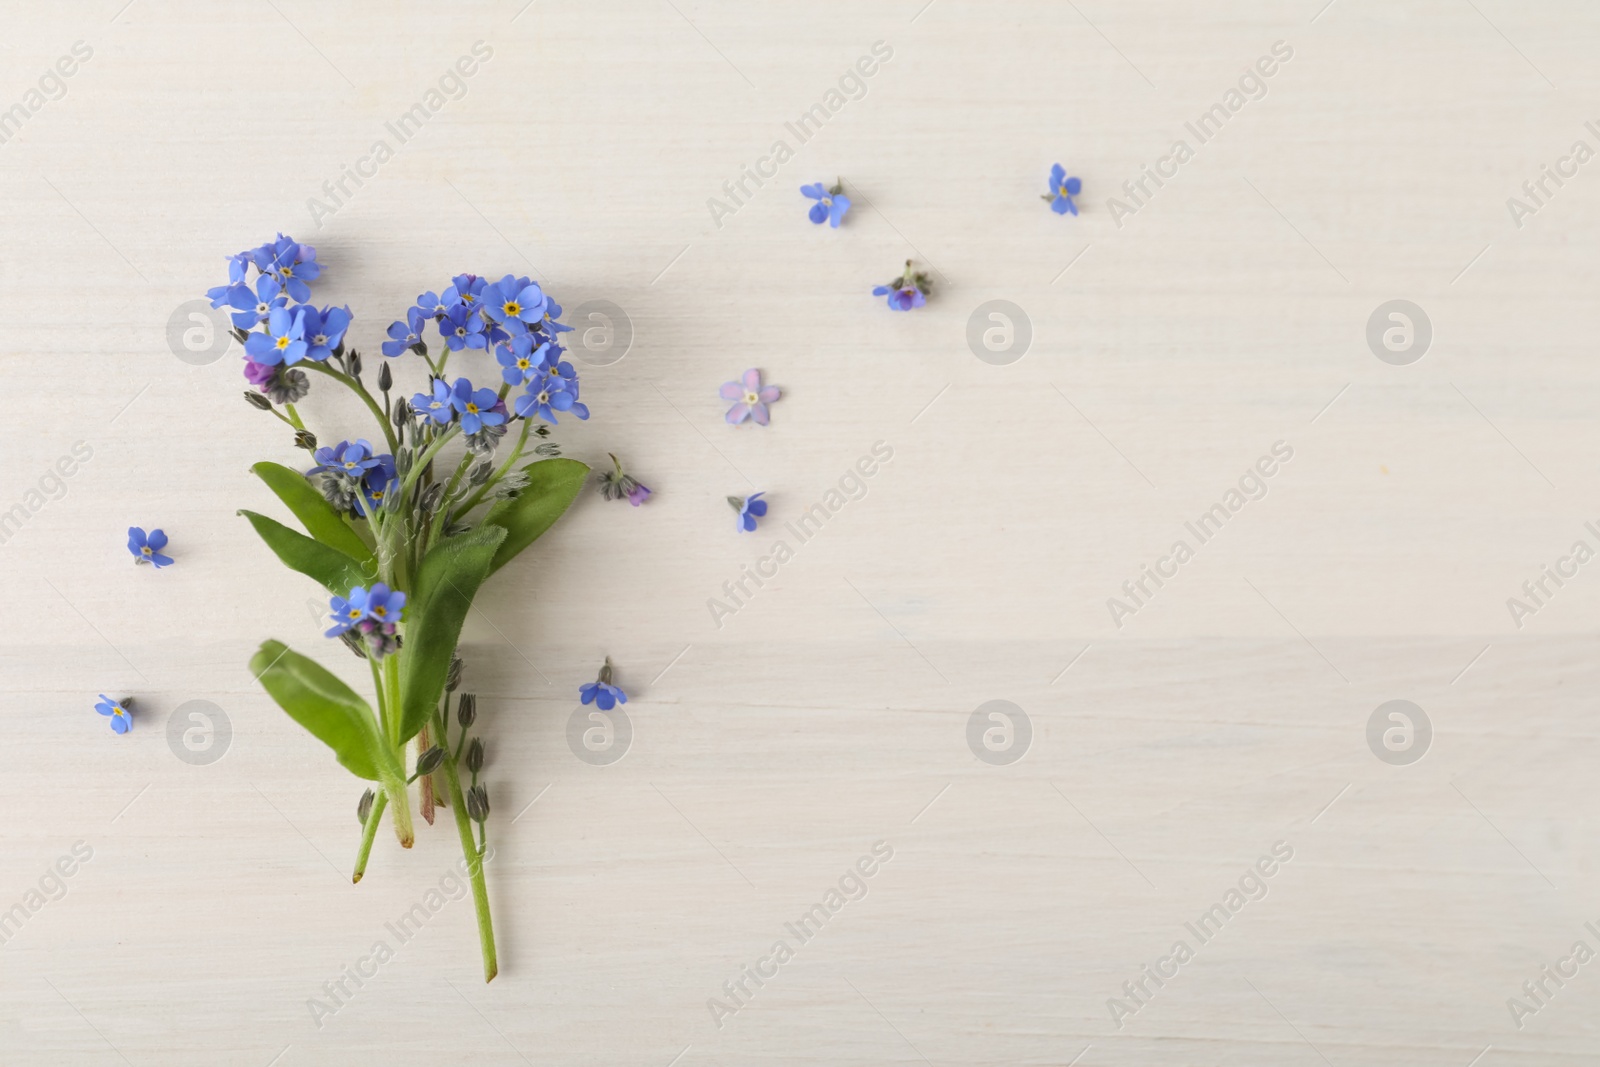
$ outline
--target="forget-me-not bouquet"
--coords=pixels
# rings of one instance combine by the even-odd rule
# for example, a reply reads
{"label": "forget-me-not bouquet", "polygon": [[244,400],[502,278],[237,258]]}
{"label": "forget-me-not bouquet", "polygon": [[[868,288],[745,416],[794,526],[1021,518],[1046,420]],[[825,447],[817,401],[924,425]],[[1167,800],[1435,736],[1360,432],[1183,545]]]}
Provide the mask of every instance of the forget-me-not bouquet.
{"label": "forget-me-not bouquet", "polygon": [[[462,678],[457,642],[474,598],[485,581],[551,527],[580,492],[590,469],[558,454],[546,437],[560,414],[588,418],[573,365],[563,359],[561,308],[528,278],[458,275],[441,293],[425,292],[389,330],[372,389],[360,355],[347,341],[352,315],[346,307],[319,307],[311,302],[311,285],[322,273],[314,249],[281,235],[273,242],[229,257],[229,283],[207,292],[215,308],[227,308],[245,353],[246,400],[293,427],[295,443],[314,457],[309,471],[264,461],[251,468],[302,525],[303,533],[260,513],[241,512],[283,564],[321,584],[330,596],[329,637],[342,641],[371,670],[372,703],[319,663],[276,640],[265,641],[250,662],[252,672],[286,713],[326,745],[345,768],[371,785],[357,806],[362,829],[353,880],[361,880],[378,829],[387,815],[402,846],[414,843],[413,803],[430,824],[437,804],[451,810],[470,874],[487,982],[498,973],[494,937],[483,870],[490,798],[478,778],[485,758],[481,738],[469,735],[476,717],[476,698],[461,692],[453,718],[448,705]],[[365,434],[322,446],[296,410],[315,378],[350,391],[372,416]],[[394,362],[405,355],[425,365],[425,386],[409,398],[395,394]]]}

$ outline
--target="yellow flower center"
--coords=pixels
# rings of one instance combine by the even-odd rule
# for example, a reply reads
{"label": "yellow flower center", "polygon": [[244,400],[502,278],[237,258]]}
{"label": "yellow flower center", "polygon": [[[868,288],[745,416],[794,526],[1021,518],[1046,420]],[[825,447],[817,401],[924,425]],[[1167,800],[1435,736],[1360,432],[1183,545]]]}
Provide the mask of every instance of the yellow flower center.
{"label": "yellow flower center", "polygon": [[474,403],[469,402],[466,406],[467,412],[475,414],[479,412],[478,406]]}
{"label": "yellow flower center", "polygon": [[386,617],[386,608],[382,607],[373,608],[373,614],[380,618]]}
{"label": "yellow flower center", "polygon": [[147,556],[152,554],[152,550],[149,546],[144,546],[140,549],[142,553]]}
{"label": "yellow flower center", "polygon": [[284,350],[290,345],[291,341],[288,336],[282,336],[277,339],[276,346],[279,350]]}
{"label": "yellow flower center", "polygon": [[746,391],[744,395],[744,402],[748,405],[753,405],[759,402],[759,396],[756,392]]}
{"label": "yellow flower center", "polygon": [[531,361],[527,359],[519,359],[516,363],[517,369],[526,370],[531,366]]}
{"label": "yellow flower center", "polygon": [[504,312],[509,315],[516,315],[520,314],[521,308],[520,304],[515,301],[509,301],[503,305]]}
{"label": "yellow flower center", "polygon": [[348,613],[348,617],[353,620],[359,619],[361,613],[359,609],[355,608],[351,608]]}

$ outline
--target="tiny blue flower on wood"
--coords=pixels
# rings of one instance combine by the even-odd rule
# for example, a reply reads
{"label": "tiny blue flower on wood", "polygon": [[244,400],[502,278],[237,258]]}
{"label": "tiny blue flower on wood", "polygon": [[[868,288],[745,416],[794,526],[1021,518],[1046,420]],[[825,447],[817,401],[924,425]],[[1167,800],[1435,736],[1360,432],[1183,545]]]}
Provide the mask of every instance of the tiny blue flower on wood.
{"label": "tiny blue flower on wood", "polygon": [[1050,203],[1051,209],[1058,214],[1070,213],[1075,216],[1079,213],[1073,198],[1082,190],[1080,178],[1067,176],[1064,168],[1058,163],[1052,166],[1049,178],[1050,194],[1042,194],[1042,198]]}
{"label": "tiny blue flower on wood", "polygon": [[819,182],[799,187],[802,194],[816,201],[811,207],[808,216],[811,222],[817,225],[827,221],[833,228],[838,228],[842,219],[851,207],[851,200],[842,194],[842,180],[837,180],[830,189]]}
{"label": "tiny blue flower on wood", "polygon": [[628,699],[624,691],[612,683],[612,666],[608,656],[594,681],[581,686],[579,691],[582,704],[586,705],[594,703],[602,710],[607,711],[611,710],[618,704],[625,704]]}
{"label": "tiny blue flower on wood", "polygon": [[170,565],[175,561],[161,551],[168,544],[168,539],[163,530],[154,528],[147,536],[143,529],[138,527],[130,527],[128,531],[128,549],[135,559],[136,564],[151,563],[157,569]]}
{"label": "tiny blue flower on wood", "polygon": [[100,715],[110,717],[110,725],[114,732],[121,734],[128,732],[131,728],[132,719],[130,710],[132,702],[131,698],[125,698],[120,701],[113,700],[100,693],[100,700],[95,709]]}
{"label": "tiny blue flower on wood", "polygon": [[737,513],[738,529],[742,532],[754,532],[757,527],[757,519],[766,515],[768,508],[767,502],[759,498],[765,496],[765,491],[752,493],[749,497],[728,496],[727,500]]}

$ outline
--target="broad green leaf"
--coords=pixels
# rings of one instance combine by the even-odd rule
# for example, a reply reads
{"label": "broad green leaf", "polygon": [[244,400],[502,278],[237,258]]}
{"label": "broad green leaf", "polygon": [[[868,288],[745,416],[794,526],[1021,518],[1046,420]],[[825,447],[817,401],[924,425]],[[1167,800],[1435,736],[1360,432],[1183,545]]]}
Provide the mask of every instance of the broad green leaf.
{"label": "broad green leaf", "polygon": [[250,662],[251,671],[288,715],[331,748],[339,762],[358,777],[373,781],[381,780],[394,762],[380,734],[377,722],[369,704],[337,677],[311,659],[293,651],[279,641],[266,640]]}
{"label": "broad green leaf", "polygon": [[508,533],[494,557],[491,573],[506,564],[550,528],[571,504],[581,490],[590,471],[588,465],[569,459],[556,458],[533,463],[523,468],[521,472],[529,478],[529,485],[513,498],[497,502],[484,517],[484,523],[503,527]]}
{"label": "broad green leaf", "polygon": [[248,519],[261,538],[286,566],[315,580],[337,595],[347,595],[352,587],[367,585],[369,581],[360,563],[341,552],[295,531],[271,518],[246,510],[239,512]]}
{"label": "broad green leaf", "polygon": [[473,531],[438,542],[430,549],[417,570],[403,615],[404,641],[400,657],[401,714],[397,717],[398,736],[390,739],[397,744],[408,740],[419,731],[438,704],[465,619],[482,582],[490,575],[496,551],[506,537],[506,530],[486,523]]}
{"label": "broad green leaf", "polygon": [[353,558],[376,573],[376,567],[372,551],[345,519],[301,473],[279,464],[259,461],[250,469],[270,488],[298,519],[314,539]]}

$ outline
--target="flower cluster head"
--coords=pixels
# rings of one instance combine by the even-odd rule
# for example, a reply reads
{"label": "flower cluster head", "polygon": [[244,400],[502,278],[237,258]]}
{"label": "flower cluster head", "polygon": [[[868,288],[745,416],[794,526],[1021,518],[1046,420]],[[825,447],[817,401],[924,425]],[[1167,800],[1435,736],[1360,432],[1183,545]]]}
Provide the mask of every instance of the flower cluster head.
{"label": "flower cluster head", "polygon": [[148,534],[140,527],[129,527],[127,548],[137,564],[151,563],[157,569],[173,564],[174,560],[160,551],[168,545],[168,539],[163,530],[155,529]]}
{"label": "flower cluster head", "polygon": [[871,290],[874,296],[887,296],[887,303],[892,310],[904,311],[922,307],[926,304],[926,296],[931,290],[931,282],[925,272],[912,272],[912,261],[907,259],[904,273],[886,285],[880,285]]}
{"label": "flower cluster head", "polygon": [[351,315],[349,308],[311,307],[309,282],[321,276],[315,249],[280,234],[274,241],[229,257],[229,284],[210,289],[206,294],[215,308],[228,307],[238,337],[245,345],[245,378],[276,402],[291,403],[303,397],[309,386],[304,376],[286,369],[305,359],[320,363],[342,353]]}
{"label": "flower cluster head", "polygon": [[757,519],[767,515],[768,503],[760,498],[765,495],[765,491],[761,491],[744,498],[732,496],[725,498],[737,514],[738,529],[742,532],[754,532],[757,528]]}
{"label": "flower cluster head", "polygon": [[600,474],[599,486],[602,496],[608,500],[627,499],[634,508],[641,505],[653,494],[650,489],[626,473],[617,457],[613,454],[609,454],[614,466],[614,471]]}
{"label": "flower cluster head", "polygon": [[603,711],[612,710],[616,705],[627,703],[628,697],[622,689],[612,683],[613,669],[608,656],[598,674],[596,681],[582,685],[579,691],[582,705],[594,703]]}
{"label": "flower cluster head", "polygon": [[400,642],[396,635],[406,601],[406,593],[390,589],[385,583],[376,583],[369,589],[359,586],[352,588],[348,597],[333,596],[330,600],[330,611],[333,625],[324,636],[339,637],[349,634],[356,635],[365,640],[368,655],[375,661],[399,649]]}
{"label": "flower cluster head", "polygon": [[396,480],[396,468],[393,456],[388,454],[375,454],[372,446],[365,438],[316,449],[312,455],[318,464],[307,475],[323,475],[321,486],[324,496],[337,508],[363,515],[382,506],[386,492]]}
{"label": "flower cluster head", "polygon": [[1079,194],[1081,187],[1080,178],[1067,176],[1064,167],[1058,163],[1052,166],[1049,178],[1049,194],[1042,194],[1042,198],[1050,203],[1052,211],[1058,214],[1070,213],[1076,217],[1078,209],[1072,198]]}
{"label": "flower cluster head", "polygon": [[734,402],[725,414],[725,420],[732,425],[737,425],[752,417],[758,425],[768,425],[770,417],[768,405],[780,398],[781,393],[777,386],[762,386],[760,370],[748,368],[740,380],[724,383],[718,394],[725,400]]}
{"label": "flower cluster head", "polygon": [[801,193],[816,202],[811,206],[808,216],[812,223],[817,224],[828,222],[832,228],[838,228],[843,218],[852,205],[850,199],[842,194],[842,180],[837,179],[833,187],[825,188],[821,182],[800,186]]}

